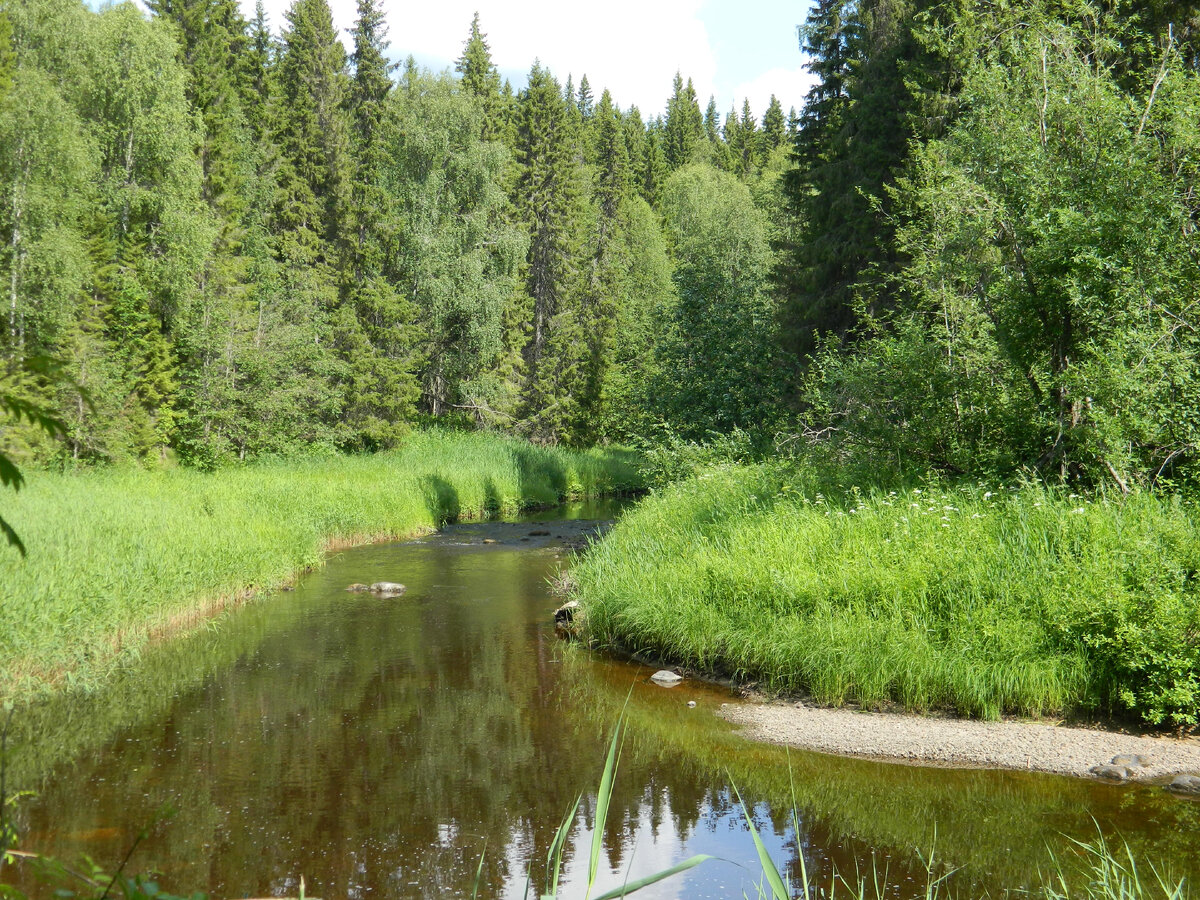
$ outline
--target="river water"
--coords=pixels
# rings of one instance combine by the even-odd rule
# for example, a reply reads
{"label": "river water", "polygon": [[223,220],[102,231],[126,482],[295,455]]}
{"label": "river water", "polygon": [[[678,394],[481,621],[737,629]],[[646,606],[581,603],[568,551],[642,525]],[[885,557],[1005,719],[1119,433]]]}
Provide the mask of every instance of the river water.
{"label": "river water", "polygon": [[[639,893],[644,898],[754,897],[763,872],[732,784],[739,788],[770,853],[798,884],[801,860],[818,889],[828,890],[832,877],[880,879],[886,897],[923,897],[928,854],[964,895],[1029,886],[1051,858],[1073,859],[1068,838],[1126,840],[1135,852],[1195,879],[1200,869],[1200,805],[1145,786],[1118,786],[1026,773],[917,768],[785,751],[744,742],[713,711],[738,699],[720,687],[692,682],[667,690],[648,682],[649,670],[589,654],[554,637],[549,579],[570,557],[563,544],[618,513],[619,503],[572,505],[515,522],[459,524],[421,540],[366,546],[339,553],[295,587],[227,614],[200,633],[158,649],[104,694],[69,700],[44,714],[40,740],[18,750],[14,771],[38,790],[19,810],[24,845],[71,861],[85,855],[112,868],[146,830],[130,861],[131,870],[158,869],[164,888],[229,897],[296,896],[302,876],[311,897],[470,897],[520,897],[529,878],[540,889],[546,874],[545,852],[564,814],[581,792],[584,798],[565,854],[562,897],[581,896],[587,876],[594,797],[610,736],[623,708],[628,725],[593,895],[705,852],[719,858]],[[350,582],[403,581],[409,590],[397,600],[345,592]],[[23,888],[46,892],[24,877]]]}

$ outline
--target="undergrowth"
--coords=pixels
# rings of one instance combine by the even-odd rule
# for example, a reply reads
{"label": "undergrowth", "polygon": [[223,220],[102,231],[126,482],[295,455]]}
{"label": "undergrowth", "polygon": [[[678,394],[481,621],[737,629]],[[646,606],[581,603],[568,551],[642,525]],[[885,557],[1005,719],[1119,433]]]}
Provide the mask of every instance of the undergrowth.
{"label": "undergrowth", "polygon": [[1134,714],[1149,724],[1182,728],[1195,727],[1200,703],[1200,532],[1191,500],[1147,494],[1086,497],[1033,484],[969,484],[823,495],[809,474],[782,466],[725,465],[670,486],[639,504],[573,571],[587,636],[592,641],[759,683],[771,690],[809,693],[822,703],[899,704],[910,710],[946,709],[990,719],[1005,713],[1037,715],[1081,710]]}

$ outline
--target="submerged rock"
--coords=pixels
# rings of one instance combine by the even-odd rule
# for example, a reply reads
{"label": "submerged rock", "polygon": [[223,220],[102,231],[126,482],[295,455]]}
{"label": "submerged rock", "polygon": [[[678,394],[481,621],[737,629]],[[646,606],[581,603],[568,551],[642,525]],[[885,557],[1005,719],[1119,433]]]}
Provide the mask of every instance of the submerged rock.
{"label": "submerged rock", "polygon": [[346,589],[347,592],[366,592],[371,589],[368,585],[360,583],[355,583],[350,585]]}
{"label": "submerged rock", "polygon": [[400,583],[384,582],[378,582],[371,584],[370,589],[371,593],[382,596],[396,596],[406,592],[406,586]]}
{"label": "submerged rock", "polygon": [[656,672],[650,676],[650,680],[663,687],[672,687],[676,686],[683,680],[682,676],[675,672],[663,669]]}
{"label": "submerged rock", "polygon": [[1200,795],[1200,776],[1192,775],[1178,775],[1170,784],[1166,785],[1166,789],[1175,793],[1196,795]]}
{"label": "submerged rock", "polygon": [[577,600],[571,600],[556,609],[554,613],[554,620],[556,625],[570,626],[573,623],[576,611],[581,607]]}
{"label": "submerged rock", "polygon": [[1090,772],[1099,777],[1116,781],[1125,781],[1133,774],[1131,769],[1126,766],[1118,765],[1098,765],[1091,768]]}
{"label": "submerged rock", "polygon": [[1114,766],[1134,768],[1143,768],[1149,766],[1151,762],[1151,758],[1141,755],[1130,755],[1124,754],[1115,756],[1110,760],[1110,765]]}

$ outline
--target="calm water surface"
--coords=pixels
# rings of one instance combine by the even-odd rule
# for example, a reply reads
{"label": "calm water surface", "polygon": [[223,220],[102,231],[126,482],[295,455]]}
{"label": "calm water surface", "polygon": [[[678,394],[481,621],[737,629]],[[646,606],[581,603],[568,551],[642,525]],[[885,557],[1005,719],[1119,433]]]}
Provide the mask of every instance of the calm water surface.
{"label": "calm water surface", "polygon": [[[20,812],[25,845],[72,860],[83,854],[114,866],[144,827],[151,830],[130,861],[133,869],[157,868],[172,891],[207,890],[214,898],[295,895],[302,875],[311,897],[470,897],[482,856],[481,897],[521,897],[528,876],[540,887],[545,849],[577,793],[585,794],[567,855],[565,896],[583,895],[596,783],[612,728],[628,696],[628,727],[600,868],[600,887],[607,890],[702,852],[722,857],[637,895],[646,898],[753,896],[762,871],[731,783],[741,788],[770,852],[798,878],[801,854],[810,877],[826,888],[835,870],[847,878],[885,873],[891,897],[921,897],[926,877],[918,852],[935,851],[964,891],[974,894],[1027,884],[1051,851],[1063,854],[1067,836],[1122,835],[1136,850],[1195,877],[1200,867],[1200,805],[1145,786],[1115,786],[1022,773],[915,768],[783,751],[743,742],[712,713],[736,699],[720,688],[688,682],[669,691],[648,683],[649,671],[570,649],[555,638],[550,614],[556,604],[546,582],[568,559],[561,542],[618,513],[616,503],[571,506],[515,523],[463,524],[419,541],[369,546],[341,553],[289,591],[233,612],[199,634],[147,655],[139,669],[99,698],[72,699],[44,713],[41,741],[19,749],[16,771],[39,787]],[[344,591],[347,583],[401,580],[409,592],[390,601]],[[799,812],[799,834],[786,814],[795,796]]]}

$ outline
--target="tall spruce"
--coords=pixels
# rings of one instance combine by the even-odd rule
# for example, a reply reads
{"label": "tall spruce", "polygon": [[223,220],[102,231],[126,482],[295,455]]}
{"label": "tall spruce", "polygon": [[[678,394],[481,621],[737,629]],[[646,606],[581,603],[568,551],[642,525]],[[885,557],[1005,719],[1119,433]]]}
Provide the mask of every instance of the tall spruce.
{"label": "tall spruce", "polygon": [[782,145],[785,139],[786,123],[780,100],[772,93],[767,110],[764,114],[762,122],[762,130],[764,142],[768,153]]}
{"label": "tall spruce", "polygon": [[527,89],[522,92],[516,141],[518,167],[515,204],[529,234],[526,287],[532,302],[530,330],[524,353],[527,368],[526,419],[533,434],[546,439],[560,437],[563,422],[569,417],[569,399],[560,389],[570,374],[565,368],[563,332],[577,325],[572,319],[572,293],[578,272],[578,234],[581,175],[571,115],[558,82],[537,62],[530,72]]}
{"label": "tall spruce", "polygon": [[482,137],[489,140],[502,138],[506,129],[507,105],[503,98],[500,75],[492,60],[490,48],[480,26],[480,18],[477,11],[473,18],[468,38],[464,45],[463,53],[456,62],[455,69],[462,77],[463,88],[471,95],[477,98],[483,111]]}
{"label": "tall spruce", "polygon": [[705,136],[704,123],[693,84],[690,78],[685,82],[678,71],[674,77],[672,95],[668,100],[666,117],[662,135],[662,147],[667,167],[673,171],[693,160],[693,155],[700,146]]}

